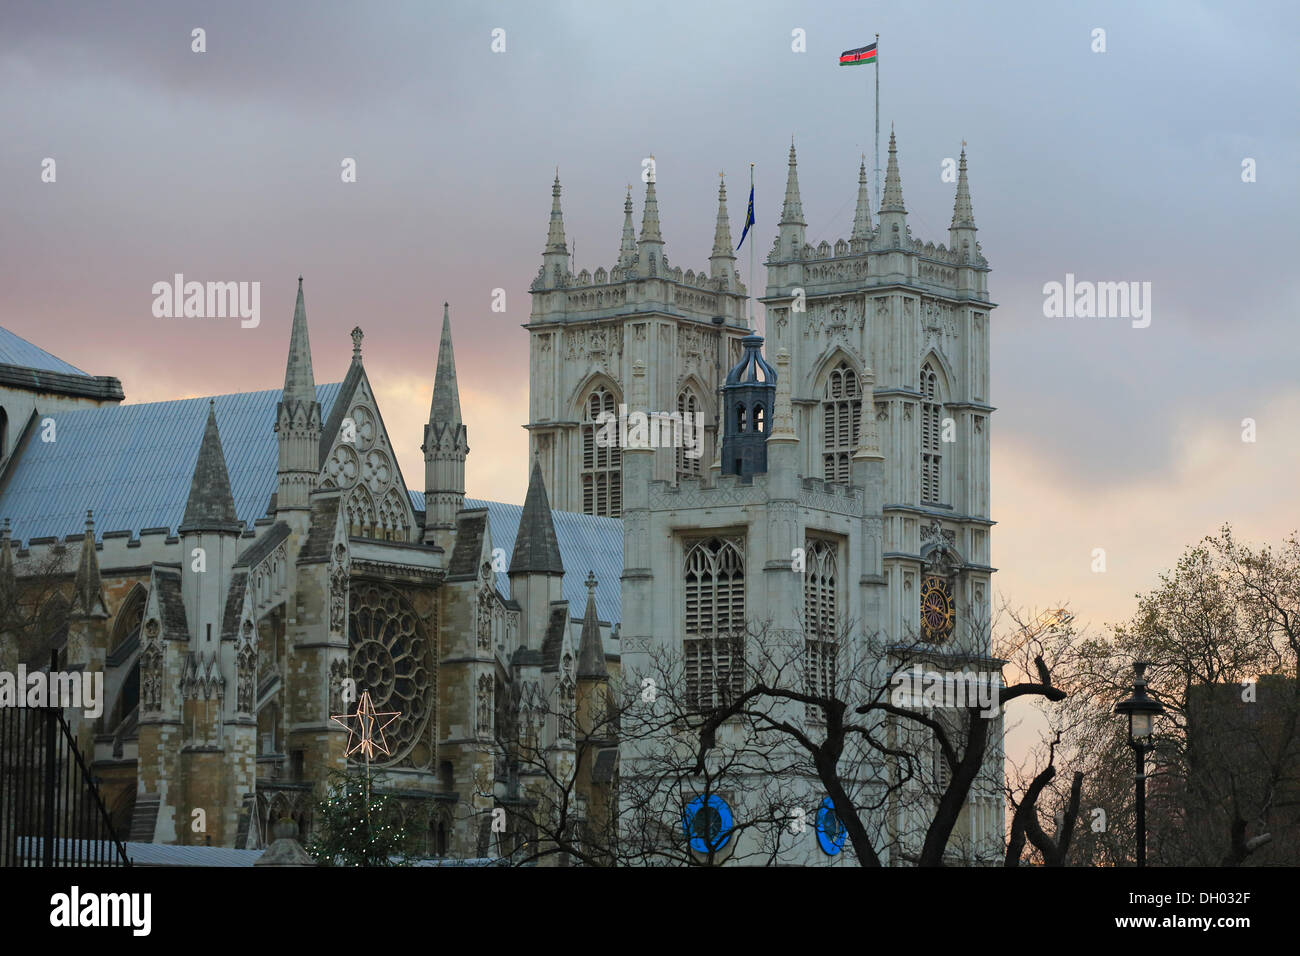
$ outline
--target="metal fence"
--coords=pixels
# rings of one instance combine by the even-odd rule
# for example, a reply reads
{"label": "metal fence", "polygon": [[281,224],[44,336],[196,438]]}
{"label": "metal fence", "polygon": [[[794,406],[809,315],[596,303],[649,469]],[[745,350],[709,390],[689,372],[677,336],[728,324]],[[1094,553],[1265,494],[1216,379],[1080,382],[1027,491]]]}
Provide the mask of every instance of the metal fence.
{"label": "metal fence", "polygon": [[0,712],[0,866],[111,866],[130,865],[123,843],[116,834],[98,790],[61,710],[54,708],[1,707]]}

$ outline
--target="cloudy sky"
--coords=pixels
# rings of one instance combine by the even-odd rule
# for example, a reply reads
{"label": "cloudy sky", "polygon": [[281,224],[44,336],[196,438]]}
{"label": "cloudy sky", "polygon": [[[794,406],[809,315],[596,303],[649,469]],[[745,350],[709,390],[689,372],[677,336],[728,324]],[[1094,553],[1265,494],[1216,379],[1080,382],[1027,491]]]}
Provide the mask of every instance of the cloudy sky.
{"label": "cloudy sky", "polygon": [[[717,172],[728,173],[737,236],[749,162],[756,163],[759,259],[769,249],[780,207],[788,142],[795,137],[810,240],[849,235],[859,154],[872,152],[871,67],[839,69],[836,54],[881,34],[882,125],[895,124],[913,235],[945,241],[954,188],[939,176],[966,139],[976,221],[993,273],[993,555],[1001,594],[1016,605],[1065,603],[1095,627],[1121,618],[1186,545],[1228,521],[1247,539],[1276,541],[1295,525],[1300,409],[1297,243],[1300,74],[1293,63],[1300,11],[1293,3],[1089,3],[913,3],[877,11],[858,3],[709,2],[381,3],[66,4],[7,0],[0,11],[0,323],[90,372],[121,377],[129,403],[280,386],[297,275],[304,275],[317,381],[341,380],[351,355],[350,328],[365,329],[365,358],[409,482],[418,486],[442,301],[451,303],[470,453],[470,494],[521,502],[526,482],[527,288],[541,261],[555,167],[561,171],[566,227],[581,269],[616,260],[625,184],[638,181],[643,157],[655,154],[663,231],[673,264],[700,269],[711,249]],[[263,321],[155,319],[150,287],[179,271],[191,279],[260,281]],[[1139,330],[1123,319],[1044,318],[1043,285],[1066,278],[1151,282],[1151,325]],[[341,183],[343,159],[357,160],[357,183]],[[493,288],[506,289],[506,313],[490,311]],[[193,28],[206,30],[206,53],[191,52]],[[55,184],[39,177],[46,156],[57,161]],[[1106,549],[1106,572],[1093,573],[1093,548]],[[1255,419],[1258,441],[1242,442],[1244,418]],[[793,30],[804,30],[807,52],[792,51]],[[505,30],[505,52],[491,51],[495,28]],[[1253,159],[1256,182],[1242,182],[1244,160]]]}

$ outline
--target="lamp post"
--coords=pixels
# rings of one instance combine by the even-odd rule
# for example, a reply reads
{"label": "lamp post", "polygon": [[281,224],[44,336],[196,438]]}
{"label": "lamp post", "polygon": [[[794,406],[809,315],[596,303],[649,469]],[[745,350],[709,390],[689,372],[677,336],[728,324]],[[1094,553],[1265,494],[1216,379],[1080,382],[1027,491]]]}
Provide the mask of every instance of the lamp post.
{"label": "lamp post", "polygon": [[1130,697],[1116,704],[1114,712],[1128,716],[1128,744],[1134,749],[1136,773],[1136,831],[1137,867],[1145,867],[1146,826],[1145,821],[1145,754],[1154,749],[1153,737],[1155,717],[1164,713],[1163,705],[1147,693],[1147,681],[1144,674],[1149,662],[1135,661],[1133,665],[1134,673],[1133,693]]}

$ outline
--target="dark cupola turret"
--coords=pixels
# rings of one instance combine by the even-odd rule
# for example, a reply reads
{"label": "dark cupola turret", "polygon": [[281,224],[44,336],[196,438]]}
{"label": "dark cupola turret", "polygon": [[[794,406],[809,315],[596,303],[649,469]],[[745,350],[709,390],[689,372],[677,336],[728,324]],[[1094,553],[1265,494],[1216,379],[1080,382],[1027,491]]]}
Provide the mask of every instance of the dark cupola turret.
{"label": "dark cupola turret", "polygon": [[772,421],[777,375],[761,354],[762,336],[748,335],[740,340],[744,350],[741,360],[729,373],[722,390],[724,434],[721,453],[721,470],[723,474],[746,476],[767,473],[767,453],[766,442]]}

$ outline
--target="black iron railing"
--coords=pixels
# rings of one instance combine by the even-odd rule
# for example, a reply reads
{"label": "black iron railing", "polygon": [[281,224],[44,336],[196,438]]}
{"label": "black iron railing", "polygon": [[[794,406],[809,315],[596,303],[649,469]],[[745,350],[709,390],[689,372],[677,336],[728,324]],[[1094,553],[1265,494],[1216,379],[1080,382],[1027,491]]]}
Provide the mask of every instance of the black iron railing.
{"label": "black iron railing", "polygon": [[125,847],[116,834],[97,787],[63,714],[58,708],[0,707],[0,866],[130,866]]}

